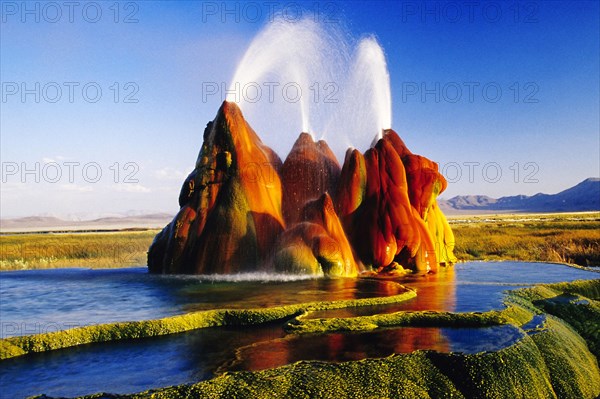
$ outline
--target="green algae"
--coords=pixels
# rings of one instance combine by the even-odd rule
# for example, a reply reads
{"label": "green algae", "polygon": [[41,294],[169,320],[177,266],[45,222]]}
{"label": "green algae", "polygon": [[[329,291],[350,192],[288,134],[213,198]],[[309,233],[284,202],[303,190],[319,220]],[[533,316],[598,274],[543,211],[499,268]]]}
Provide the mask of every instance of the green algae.
{"label": "green algae", "polygon": [[0,340],[0,359],[4,359],[33,352],[41,352],[91,343],[156,336],[186,331],[197,328],[223,325],[226,311],[206,311],[170,317],[154,320],[114,323],[81,327],[60,331],[26,336],[12,337]]}
{"label": "green algae", "polygon": [[568,283],[549,284],[511,291],[510,300],[521,303],[529,302],[530,306],[541,312],[553,315],[563,320],[576,330],[586,341],[591,351],[596,357],[600,358],[600,302],[596,299],[600,298],[600,279],[594,280],[580,280]]}
{"label": "green algae", "polygon": [[[595,357],[586,350],[585,342],[571,329],[558,320],[550,320],[543,332],[528,336],[508,347],[495,352],[488,352],[466,355],[458,353],[440,353],[432,351],[418,351],[408,354],[393,355],[385,358],[346,362],[337,364],[313,361],[303,361],[274,369],[252,372],[225,373],[213,379],[194,384],[163,388],[134,394],[113,397],[136,399],[147,398],[163,399],[194,398],[249,398],[436,398],[578,398],[591,399],[600,393],[600,375]],[[82,399],[94,399],[113,396],[99,394],[82,397]]]}
{"label": "green algae", "polygon": [[556,398],[547,367],[539,350],[530,337],[526,336],[521,340],[505,349],[494,352],[488,352],[469,355],[457,354],[432,354],[436,366],[441,370],[455,383],[457,388],[468,398]]}
{"label": "green algae", "polygon": [[600,279],[595,279],[593,280],[578,280],[570,282],[537,285],[533,287],[520,289],[511,291],[511,296],[515,296],[525,298],[530,301],[547,299],[562,294],[578,294],[591,299],[600,300]]}
{"label": "green algae", "polygon": [[590,350],[596,357],[600,358],[600,302],[578,295],[562,294],[556,297],[544,300],[536,301],[535,305],[542,309],[547,313],[555,316],[567,322],[573,328],[585,339],[589,346]]}
{"label": "green algae", "polygon": [[600,279],[593,280],[578,280],[571,282],[567,282],[551,284],[544,285],[547,287],[556,291],[561,292],[567,294],[579,294],[586,297],[591,299],[600,300]]}
{"label": "green algae", "polygon": [[286,324],[286,331],[294,333],[323,333],[341,331],[360,331],[371,330],[382,327],[453,327],[457,328],[464,327],[483,327],[507,324],[522,325],[529,321],[532,316],[531,312],[519,306],[510,306],[502,310],[494,310],[483,313],[479,312],[461,313],[425,311],[405,311],[386,314],[381,314],[344,318],[324,318],[306,319],[306,314],[298,316]]}
{"label": "green algae", "polygon": [[416,297],[416,292],[409,290],[395,296],[333,301],[326,301],[257,309],[222,309],[202,311],[152,320],[113,323],[80,327],[61,331],[0,339],[0,360],[35,352],[41,352],[92,343],[152,337],[189,331],[196,329],[209,327],[260,324],[284,319],[311,311],[336,309],[348,307],[380,305],[400,302]]}
{"label": "green algae", "polygon": [[[286,326],[292,332],[312,332],[349,331],[408,325],[464,327],[509,324],[522,327],[537,314],[548,314],[541,327],[531,330],[515,343],[498,351],[471,354],[418,351],[408,354],[398,354],[384,358],[336,363],[303,361],[273,369],[251,372],[227,372],[210,380],[192,384],[157,389],[130,395],[115,395],[99,394],[83,397],[87,399],[110,397],[135,398],[314,398],[575,398],[592,399],[600,396],[600,372],[597,359],[588,348],[596,342],[600,307],[593,297],[600,284],[600,280],[542,285],[510,292],[506,300],[507,308],[482,313],[408,312],[337,319],[306,319],[305,315],[312,311],[367,304],[361,300],[315,303],[256,310],[223,310],[200,312],[206,319],[202,322],[218,325],[253,324],[295,316]],[[201,324],[197,319],[189,324]],[[596,333],[585,334],[586,329]],[[174,326],[182,326],[180,320]]]}
{"label": "green algae", "polygon": [[539,334],[533,334],[531,337],[540,351],[548,368],[554,390],[558,398],[594,398],[600,394],[600,374],[598,370],[598,362],[596,357],[590,354],[585,341],[571,328],[566,324],[556,319],[548,318],[546,322],[547,331]]}
{"label": "green algae", "polygon": [[[122,398],[153,398],[157,399],[202,398],[327,398],[335,399],[342,398],[465,398],[449,379],[435,367],[427,352],[420,351],[407,355],[396,355],[383,359],[372,359],[336,364],[321,362],[299,362],[279,368],[255,372],[244,372],[226,373],[214,379],[191,385],[184,385],[122,396]],[[103,393],[84,397],[88,399],[106,397]]]}

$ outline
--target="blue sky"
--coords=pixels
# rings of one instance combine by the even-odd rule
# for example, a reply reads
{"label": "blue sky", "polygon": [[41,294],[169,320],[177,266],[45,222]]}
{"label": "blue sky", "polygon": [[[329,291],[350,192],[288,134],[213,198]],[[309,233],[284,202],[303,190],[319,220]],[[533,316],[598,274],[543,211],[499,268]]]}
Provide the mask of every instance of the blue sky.
{"label": "blue sky", "polygon": [[[42,214],[98,215],[132,210],[176,212],[179,185],[193,167],[206,123],[213,119],[222,99],[220,95],[207,96],[203,89],[207,82],[229,83],[250,42],[276,12],[293,21],[301,15],[334,25],[353,40],[373,34],[385,51],[391,84],[393,126],[412,151],[437,161],[451,184],[443,197],[466,194],[486,194],[494,197],[519,194],[554,193],[600,173],[599,3],[595,1],[551,1],[425,2],[418,1],[272,2],[83,1],[71,9],[67,2],[1,2],[0,64],[2,87],[0,122],[2,173],[1,217],[11,217]],[[301,127],[296,131],[256,132],[284,158]]]}

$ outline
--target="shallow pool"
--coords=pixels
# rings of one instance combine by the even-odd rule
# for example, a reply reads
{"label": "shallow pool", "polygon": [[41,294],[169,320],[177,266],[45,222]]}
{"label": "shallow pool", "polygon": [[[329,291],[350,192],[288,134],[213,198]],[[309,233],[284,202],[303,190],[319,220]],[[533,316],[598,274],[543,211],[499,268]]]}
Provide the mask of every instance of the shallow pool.
{"label": "shallow pool", "polygon": [[[598,278],[599,273],[553,264],[506,262],[468,262],[446,269],[435,275],[413,276],[394,281],[371,279],[324,279],[256,274],[224,277],[190,276],[159,276],[146,274],[145,268],[106,270],[77,269],[12,272],[0,273],[0,309],[3,336],[28,334],[67,328],[76,325],[156,318],[196,310],[215,308],[261,307],[303,302],[394,295],[404,291],[403,285],[417,290],[417,297],[401,304],[343,309],[315,313],[312,317],[339,317],[404,310],[467,311],[484,311],[502,306],[503,290],[535,284]],[[3,360],[0,370],[0,393],[3,398],[20,398],[42,393],[57,396],[72,396],[100,392],[130,393],[157,387],[201,381],[224,371],[264,369],[303,360],[343,361],[410,352],[418,349],[470,353],[501,349],[521,338],[523,331],[512,326],[477,328],[430,328],[402,327],[355,333],[337,333],[297,336],[284,334],[282,321],[261,326],[211,328],[155,338],[86,345]]]}

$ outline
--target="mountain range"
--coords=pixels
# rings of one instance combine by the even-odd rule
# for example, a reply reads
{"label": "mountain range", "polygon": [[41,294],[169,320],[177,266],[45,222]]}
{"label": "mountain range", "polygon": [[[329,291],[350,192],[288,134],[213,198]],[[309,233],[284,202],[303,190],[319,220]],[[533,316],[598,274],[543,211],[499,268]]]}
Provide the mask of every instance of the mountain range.
{"label": "mountain range", "polygon": [[[540,213],[561,212],[600,211],[600,178],[588,178],[575,186],[555,194],[547,194],[539,193],[532,196],[519,195],[494,198],[483,195],[474,195],[456,196],[447,200],[439,199],[438,203],[441,210],[447,215],[497,213]],[[171,221],[174,215],[167,213],[143,213],[131,211],[124,214],[113,214],[92,218],[81,215],[66,218],[49,215],[4,219],[0,219],[0,232],[70,231],[83,230],[115,230],[131,228],[161,228]]]}
{"label": "mountain range", "polygon": [[600,178],[589,178],[574,186],[556,194],[547,194],[539,193],[532,196],[519,195],[502,197],[497,199],[482,195],[474,195],[458,196],[445,200],[438,200],[439,205],[443,212],[448,215],[456,214],[497,212],[502,213],[518,213],[527,212],[536,213],[559,212],[600,211]]}
{"label": "mountain range", "polygon": [[65,219],[54,216],[35,216],[5,219],[0,219],[0,232],[4,233],[9,232],[36,232],[79,231],[114,230],[137,228],[161,228],[172,220],[173,215],[168,213],[132,214],[129,213],[125,215],[113,214],[106,216],[92,219],[82,220]]}

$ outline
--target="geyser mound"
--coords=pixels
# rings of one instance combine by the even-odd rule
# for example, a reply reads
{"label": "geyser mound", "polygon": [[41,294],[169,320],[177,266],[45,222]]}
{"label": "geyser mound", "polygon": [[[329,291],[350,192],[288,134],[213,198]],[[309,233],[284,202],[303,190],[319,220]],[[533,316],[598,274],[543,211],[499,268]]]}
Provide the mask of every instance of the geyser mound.
{"label": "geyser mound", "polygon": [[[412,154],[392,128],[390,82],[384,52],[374,37],[366,37],[356,43],[334,24],[319,24],[307,18],[293,23],[278,19],[269,24],[251,43],[236,71],[225,101],[213,122],[208,124],[195,168],[184,183],[179,200],[181,208],[174,220],[157,235],[148,253],[149,271],[163,273],[235,273],[253,270],[350,276],[365,272],[400,273],[406,268],[422,271],[435,271],[439,265],[455,262],[453,233],[435,201],[447,184],[435,163],[423,157]],[[236,103],[240,105],[253,123],[261,126],[260,132],[302,131],[283,164],[275,152],[263,143],[246,121]],[[271,88],[280,85],[296,87],[300,95],[295,102],[280,96],[248,99],[248,88],[260,89],[261,85]],[[350,143],[365,149],[374,135],[377,141],[363,154],[358,150],[348,150],[341,169],[335,154],[337,150],[344,151]],[[315,130],[332,138],[333,151],[324,140],[315,141],[311,135]],[[289,135],[278,135],[277,145],[281,145]]]}
{"label": "geyser mound", "polygon": [[148,267],[151,272],[164,273],[191,273],[196,274],[229,273],[257,270],[262,260],[266,257],[285,225],[281,211],[281,185],[278,170],[281,166],[281,161],[277,154],[264,144],[244,119],[240,110],[235,104],[224,102],[214,120],[207,125],[204,134],[204,141],[196,162],[195,168],[184,182],[179,198],[180,210],[172,222],[156,236],[148,254]]}
{"label": "geyser mound", "polygon": [[356,150],[348,150],[342,170],[325,141],[315,142],[309,134],[302,133],[283,164],[275,152],[265,145],[245,120],[240,109],[235,103],[223,102],[213,122],[208,123],[204,133],[204,141],[194,169],[184,182],[179,198],[180,210],[171,223],[156,236],[148,254],[148,267],[151,272],[160,273],[225,274],[259,270],[320,275],[354,276],[366,272],[388,273],[408,268],[420,271],[435,271],[439,264],[453,263],[454,238],[446,219],[437,206],[436,198],[447,185],[434,163],[409,151],[396,133],[388,128],[372,149],[363,154]]}
{"label": "geyser mound", "polygon": [[283,185],[283,202],[282,207],[284,219],[288,225],[294,224],[300,220],[302,208],[309,200],[318,198],[320,194],[335,191],[341,170],[340,166],[335,156],[325,141],[321,140],[316,143],[308,133],[301,133],[284,162],[280,172]]}

